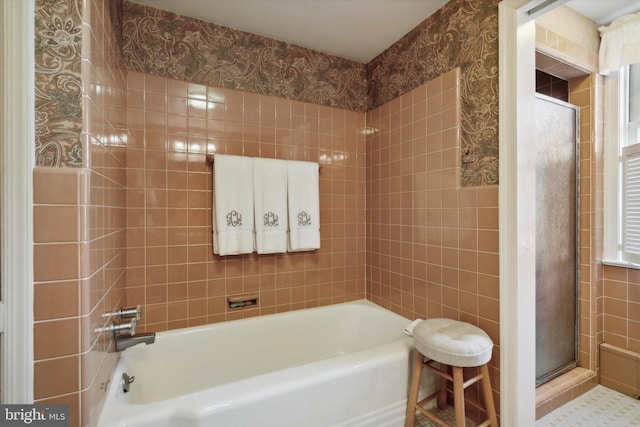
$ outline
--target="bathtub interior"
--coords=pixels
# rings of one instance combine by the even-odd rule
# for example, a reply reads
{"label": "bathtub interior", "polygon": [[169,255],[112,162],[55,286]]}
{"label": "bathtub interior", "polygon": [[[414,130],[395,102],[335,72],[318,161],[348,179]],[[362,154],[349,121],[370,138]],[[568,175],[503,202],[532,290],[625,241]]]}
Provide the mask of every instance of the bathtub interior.
{"label": "bathtub interior", "polygon": [[119,394],[119,398],[130,404],[146,404],[181,396],[286,369],[359,352],[401,341],[403,346],[410,346],[409,338],[402,332],[410,321],[364,300],[356,302],[228,322],[220,324],[159,333],[155,344],[148,346],[136,346],[125,350],[121,363],[121,370],[136,377],[131,393]]}

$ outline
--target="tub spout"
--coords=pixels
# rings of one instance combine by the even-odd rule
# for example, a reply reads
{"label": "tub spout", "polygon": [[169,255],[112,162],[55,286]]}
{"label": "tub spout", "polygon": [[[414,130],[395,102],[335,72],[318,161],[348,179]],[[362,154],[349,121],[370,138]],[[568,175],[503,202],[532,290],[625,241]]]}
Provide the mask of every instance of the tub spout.
{"label": "tub spout", "polygon": [[117,335],[115,341],[116,353],[124,350],[135,345],[143,343],[148,345],[155,342],[155,332],[150,332],[146,333],[140,333],[132,336],[124,335]]}

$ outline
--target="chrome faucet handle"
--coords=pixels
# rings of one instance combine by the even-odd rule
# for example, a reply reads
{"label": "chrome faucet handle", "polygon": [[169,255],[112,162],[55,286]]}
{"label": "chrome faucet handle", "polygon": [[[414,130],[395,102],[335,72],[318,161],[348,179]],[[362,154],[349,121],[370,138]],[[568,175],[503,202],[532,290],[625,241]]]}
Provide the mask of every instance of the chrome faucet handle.
{"label": "chrome faucet handle", "polygon": [[128,333],[129,335],[134,336],[136,332],[137,324],[137,320],[134,318],[132,318],[129,323],[114,324],[111,326],[111,330],[112,334],[124,334]]}
{"label": "chrome faucet handle", "polygon": [[109,332],[113,338],[114,337],[119,334],[129,334],[130,336],[134,336],[136,332],[137,325],[137,321],[134,317],[129,323],[123,323],[117,324],[113,322],[109,325],[105,327],[99,327],[94,329],[95,333]]}
{"label": "chrome faucet handle", "polygon": [[118,314],[120,318],[133,319],[139,320],[141,318],[142,310],[141,305],[138,305],[134,307],[121,308],[118,313]]}
{"label": "chrome faucet handle", "polygon": [[142,314],[142,310],[141,305],[138,305],[133,307],[121,307],[117,312],[103,313],[102,316],[104,318],[115,318],[115,321],[122,321],[122,319],[134,319],[139,320]]}

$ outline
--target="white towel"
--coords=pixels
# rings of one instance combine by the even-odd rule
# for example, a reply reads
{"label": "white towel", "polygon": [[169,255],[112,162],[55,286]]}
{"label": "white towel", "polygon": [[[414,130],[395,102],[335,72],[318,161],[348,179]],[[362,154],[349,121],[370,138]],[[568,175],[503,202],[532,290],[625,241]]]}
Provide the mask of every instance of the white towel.
{"label": "white towel", "polygon": [[259,254],[280,253],[287,252],[287,162],[283,160],[259,158],[254,158],[253,163],[253,186],[256,240],[256,249]]}
{"label": "white towel", "polygon": [[240,156],[222,155],[215,155],[214,162],[213,184],[214,192],[213,215],[213,239],[214,253],[220,255],[233,255],[253,252],[255,239],[254,232],[253,187],[253,165],[252,158]]}
{"label": "white towel", "polygon": [[320,220],[319,197],[319,165],[312,162],[288,161],[288,198],[289,220],[289,250],[294,251],[312,250],[320,248]]}

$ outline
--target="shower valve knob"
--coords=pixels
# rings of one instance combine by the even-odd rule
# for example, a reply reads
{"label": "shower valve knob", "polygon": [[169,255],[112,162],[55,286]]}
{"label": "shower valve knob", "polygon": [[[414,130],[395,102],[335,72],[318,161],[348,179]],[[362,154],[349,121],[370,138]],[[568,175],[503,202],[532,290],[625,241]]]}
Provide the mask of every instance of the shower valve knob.
{"label": "shower valve knob", "polygon": [[140,305],[133,307],[121,308],[118,313],[119,317],[122,318],[128,318],[126,319],[134,318],[138,321],[141,317],[142,310]]}

